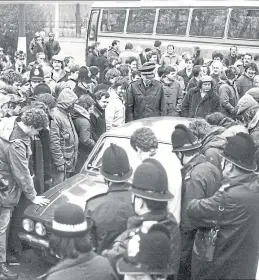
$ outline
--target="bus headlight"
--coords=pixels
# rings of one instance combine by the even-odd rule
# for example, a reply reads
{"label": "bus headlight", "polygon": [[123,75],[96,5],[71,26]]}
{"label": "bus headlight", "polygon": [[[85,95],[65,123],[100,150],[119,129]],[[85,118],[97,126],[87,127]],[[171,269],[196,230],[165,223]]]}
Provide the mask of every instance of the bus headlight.
{"label": "bus headlight", "polygon": [[41,223],[39,222],[37,222],[35,226],[35,232],[40,236],[45,236],[47,233],[46,227]]}
{"label": "bus headlight", "polygon": [[31,220],[26,218],[26,219],[23,220],[22,225],[25,231],[30,232],[32,232],[34,229],[34,222]]}

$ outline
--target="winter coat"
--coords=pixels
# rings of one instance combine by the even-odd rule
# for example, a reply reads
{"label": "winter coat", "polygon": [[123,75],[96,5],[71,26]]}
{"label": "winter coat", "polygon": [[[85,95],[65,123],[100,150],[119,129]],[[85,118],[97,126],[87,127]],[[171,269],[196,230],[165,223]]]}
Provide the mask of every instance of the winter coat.
{"label": "winter coat", "polygon": [[119,55],[119,51],[115,50],[112,46],[108,51],[108,56],[107,57],[108,59],[113,56],[115,57],[119,57],[120,53]]}
{"label": "winter coat", "polygon": [[204,63],[204,58],[200,56],[196,56],[195,58],[194,56],[194,66],[197,65],[201,65],[201,67]]}
{"label": "winter coat", "polygon": [[53,41],[48,40],[45,44],[46,45],[46,49],[48,60],[50,61],[54,55],[58,55],[61,49],[59,42],[57,40],[53,40]]}
{"label": "winter coat", "polygon": [[173,64],[179,64],[180,60],[178,55],[174,53],[175,54],[170,55],[166,53],[164,54],[163,54],[160,61],[160,65],[165,67],[169,66]]}
{"label": "winter coat", "polygon": [[251,95],[259,104],[259,87],[255,87],[250,89],[245,93]]}
{"label": "winter coat", "polygon": [[64,95],[64,89],[60,94],[57,100],[57,108],[53,111],[51,115],[58,129],[58,137],[55,139],[51,139],[51,144],[50,146],[52,159],[55,166],[56,167],[60,166],[65,164],[66,168],[66,171],[70,172],[74,171],[77,159],[78,151],[78,137],[70,114],[68,110],[75,102],[78,99],[74,93],[69,95],[68,96],[67,91]]}
{"label": "winter coat", "polygon": [[[258,261],[259,227],[259,189],[258,174],[246,173],[226,178],[222,183],[222,188],[209,198],[201,199],[200,198],[190,201],[187,208],[187,213],[193,226],[198,229],[195,239],[192,261],[192,279],[196,280],[211,279],[255,279]],[[208,233],[210,229],[215,227],[216,221],[218,221],[220,226],[216,243],[213,261],[209,263],[206,259],[205,254],[208,248]],[[219,205],[220,207],[223,199],[224,212],[219,212]]]}
{"label": "winter coat", "polygon": [[183,100],[182,105],[182,115],[185,117],[192,117],[190,118],[199,117],[204,118],[208,115],[215,112],[220,112],[220,100],[218,95],[212,89],[202,98],[200,93],[200,89],[198,88],[192,88],[194,89],[190,89]]}
{"label": "winter coat", "polygon": [[223,62],[223,64],[227,67],[234,65],[237,60],[237,56],[234,56],[234,57],[230,55],[230,52],[228,55],[224,57]]}
{"label": "winter coat", "polygon": [[80,106],[76,104],[75,103],[74,110],[74,111],[72,115],[73,122],[78,136],[79,141],[78,152],[78,157],[75,172],[80,172],[80,171],[87,159],[89,155],[95,144],[95,142],[92,138],[92,134],[90,120],[90,114],[85,109]]}
{"label": "winter coat", "polygon": [[193,199],[197,198],[197,199],[210,197],[220,188],[221,175],[220,171],[211,163],[208,161],[204,155],[198,155],[192,159],[189,163],[182,168],[182,196],[181,219],[181,225],[180,223],[182,245],[181,256],[181,262],[179,274],[179,279],[189,279],[191,268],[191,257],[196,229],[190,222],[186,211],[188,203]]}
{"label": "winter coat", "polygon": [[185,89],[186,89],[188,84],[192,77],[193,77],[192,72],[191,73],[189,76],[187,75],[186,68],[184,68],[184,69],[178,72],[179,77],[180,76],[184,79]]}
{"label": "winter coat", "polygon": [[94,83],[93,83],[90,79],[88,83],[84,83],[84,84],[78,82],[75,87],[74,90],[74,91],[76,94],[78,98],[82,95],[87,94],[91,96],[92,98],[93,96],[93,95],[95,87]]}
{"label": "winter coat", "polygon": [[100,256],[93,252],[82,254],[77,258],[73,259],[65,259],[58,263],[57,265],[50,269],[45,278],[47,280],[87,280],[116,280],[118,279],[109,262],[106,258]]}
{"label": "winter coat", "polygon": [[86,64],[88,67],[96,65],[95,64],[95,60],[98,56],[98,54],[94,51],[92,51],[88,53],[87,58]]}
{"label": "winter coat", "polygon": [[241,98],[247,91],[253,87],[254,87],[254,83],[252,78],[251,80],[247,75],[248,74],[244,73],[236,80],[236,84],[239,95],[239,98]]}
{"label": "winter coat", "polygon": [[96,101],[93,112],[91,112],[90,116],[90,120],[92,131],[92,136],[94,141],[97,142],[101,135],[106,132],[106,125],[105,114],[105,110],[101,108],[97,102]]}
{"label": "winter coat", "polygon": [[130,84],[127,90],[126,97],[126,120],[127,122],[148,117],[162,116],[165,115],[166,106],[165,101],[165,97],[163,87],[161,83],[153,79],[149,86],[145,87],[142,79],[135,81]]}
{"label": "winter coat", "polygon": [[34,41],[36,40],[34,39],[30,42],[29,49],[30,51],[33,56],[34,59],[36,59],[36,54],[42,52],[46,55],[47,55],[46,46],[44,42],[41,44],[43,45],[41,45]]}
{"label": "winter coat", "polygon": [[26,198],[32,201],[35,198],[36,194],[32,177],[30,173],[29,166],[29,158],[31,154],[31,144],[30,137],[26,135],[23,131],[18,125],[16,121],[17,117],[11,117],[9,118],[4,118],[0,123],[0,175],[2,178],[0,179],[1,183],[0,192],[0,205],[3,207],[12,207],[17,205],[19,201],[22,192],[25,194]]}
{"label": "winter coat", "polygon": [[106,131],[108,131],[114,127],[118,127],[124,124],[125,122],[125,107],[123,97],[119,97],[115,90],[111,87],[108,91],[110,95],[109,102],[105,110],[106,127]]}
{"label": "winter coat", "polygon": [[222,84],[224,84],[227,79],[225,75],[226,74],[215,75],[213,72],[211,75],[212,79],[213,77],[214,84],[214,88],[217,94],[219,94],[219,89]]}
{"label": "winter coat", "polygon": [[213,130],[202,139],[202,144],[201,153],[206,156],[206,158],[220,170],[221,170],[221,155],[219,155],[223,152],[226,142],[226,138],[221,134],[226,130],[222,127],[215,127]]}
{"label": "winter coat", "polygon": [[56,83],[60,83],[64,81],[67,82],[68,80],[69,74],[63,69],[60,73],[59,77],[56,79],[54,79],[53,75],[53,71],[51,74],[51,79]]}
{"label": "winter coat", "polygon": [[168,84],[169,83],[165,83],[162,79],[162,83],[165,97],[166,108],[166,112],[165,115],[168,116],[179,116],[179,113],[181,109],[181,105],[183,97],[183,94],[181,86],[179,82],[177,81],[176,80]]}
{"label": "winter coat", "polygon": [[111,184],[107,193],[103,195],[95,197],[87,202],[86,209],[87,216],[94,221],[95,234],[94,238],[96,242],[97,253],[101,253],[103,250],[111,248],[114,240],[122,233],[126,230],[127,226],[127,222],[128,218],[134,215],[131,198],[131,194],[128,189],[129,189],[129,185],[126,183],[120,183],[116,184],[112,183]]}
{"label": "winter coat", "polygon": [[116,260],[123,256],[129,240],[132,235],[142,226],[143,222],[150,221],[156,221],[166,226],[170,232],[171,246],[171,254],[169,264],[173,270],[173,274],[177,276],[179,266],[181,242],[180,233],[178,225],[173,215],[161,210],[161,211],[147,213],[141,216],[134,216],[128,220],[127,230],[117,237],[113,244],[112,249],[106,250],[101,254],[106,257],[107,257],[114,268],[116,267]]}
{"label": "winter coat", "polygon": [[225,81],[227,82],[219,86],[219,94],[221,105],[221,109],[222,113],[229,117],[234,117],[235,115],[235,108],[238,102],[239,98],[238,92],[237,89],[235,82],[232,85],[229,81]]}
{"label": "winter coat", "polygon": [[96,66],[100,69],[100,77],[99,81],[101,84],[104,80],[104,71],[108,66],[108,62],[107,58],[103,55],[101,55],[95,59],[94,64]]}
{"label": "winter coat", "polygon": [[197,79],[194,77],[192,77],[189,82],[186,88],[186,92],[187,92],[191,89],[197,87],[198,83]]}

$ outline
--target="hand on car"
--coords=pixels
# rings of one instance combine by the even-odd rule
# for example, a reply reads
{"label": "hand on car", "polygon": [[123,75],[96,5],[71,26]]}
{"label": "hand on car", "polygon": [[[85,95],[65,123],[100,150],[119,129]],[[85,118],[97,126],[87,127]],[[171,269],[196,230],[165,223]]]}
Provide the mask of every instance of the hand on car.
{"label": "hand on car", "polygon": [[35,200],[32,200],[32,204],[33,203],[41,206],[48,205],[50,202],[51,201],[43,196],[37,196],[33,199]]}

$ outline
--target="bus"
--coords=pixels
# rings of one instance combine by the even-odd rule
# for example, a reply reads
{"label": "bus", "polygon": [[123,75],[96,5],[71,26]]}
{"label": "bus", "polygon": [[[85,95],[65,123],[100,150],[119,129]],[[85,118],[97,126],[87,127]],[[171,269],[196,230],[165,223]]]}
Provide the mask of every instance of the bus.
{"label": "bus", "polygon": [[202,55],[206,60],[211,59],[212,52],[216,50],[224,54],[228,53],[230,47],[234,45],[238,47],[239,54],[248,52],[253,53],[259,52],[259,1],[234,1],[216,0],[212,1],[200,0],[187,1],[183,0],[163,1],[144,0],[140,1],[97,1],[93,3],[89,20],[86,39],[86,47],[97,41],[100,43],[100,48],[108,48],[115,39],[119,40],[122,50],[127,42],[131,42],[134,47],[140,46],[143,49],[154,46],[154,41],[159,39],[162,43],[162,51],[165,51],[167,45],[172,44],[175,46],[176,53],[180,54],[187,51],[193,53],[194,46],[199,46],[202,51]]}

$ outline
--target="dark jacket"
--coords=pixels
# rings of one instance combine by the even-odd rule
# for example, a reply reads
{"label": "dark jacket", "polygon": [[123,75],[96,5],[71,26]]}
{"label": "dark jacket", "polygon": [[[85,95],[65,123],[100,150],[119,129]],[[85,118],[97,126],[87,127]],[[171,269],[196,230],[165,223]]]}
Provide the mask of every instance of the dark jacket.
{"label": "dark jacket", "polygon": [[128,218],[134,215],[131,198],[131,194],[128,189],[130,186],[125,183],[121,183],[117,184],[111,183],[111,184],[107,193],[98,197],[96,197],[87,202],[86,208],[87,216],[91,218],[94,222],[95,230],[95,237],[97,248],[97,252],[101,253],[103,250],[111,248],[113,242],[120,234],[126,230],[127,226],[127,222]]}
{"label": "dark jacket", "polygon": [[221,175],[220,171],[211,163],[207,159],[204,155],[198,155],[192,159],[189,163],[182,168],[182,176],[183,180],[182,187],[182,194],[181,217],[181,221],[180,225],[181,233],[182,246],[181,255],[181,261],[179,273],[179,279],[190,279],[191,265],[191,257],[193,248],[193,244],[196,231],[196,229],[190,222],[186,212],[187,206],[190,201],[195,198],[205,198],[210,197],[220,188]]}
{"label": "dark jacket", "polygon": [[33,39],[30,44],[29,47],[29,49],[31,53],[32,54],[34,59],[36,59],[36,54],[40,52],[42,52],[46,55],[47,55],[46,46],[44,42],[43,41],[42,45],[38,44],[35,40],[36,39]]}
{"label": "dark jacket", "polygon": [[225,137],[221,135],[225,130],[223,127],[215,127],[213,130],[202,139],[202,144],[201,153],[206,156],[206,158],[220,170],[221,168],[221,158],[222,160],[221,154],[223,151],[226,143],[226,139]]}
{"label": "dark jacket", "polygon": [[96,101],[93,112],[91,112],[90,116],[90,120],[92,131],[92,136],[94,141],[97,142],[101,135],[106,132],[106,125],[105,114],[105,110],[101,108],[97,102]]}
{"label": "dark jacket", "polygon": [[230,52],[228,55],[224,57],[223,62],[223,64],[227,67],[228,67],[232,65],[234,65],[237,60],[237,56],[234,56],[234,57],[230,55]]}
{"label": "dark jacket", "polygon": [[239,94],[239,98],[241,98],[247,91],[253,87],[254,87],[254,83],[252,78],[251,80],[247,75],[246,73],[243,73],[237,80],[236,82],[237,88]]}
{"label": "dark jacket", "polygon": [[87,56],[87,59],[86,64],[88,67],[96,65],[95,64],[95,60],[98,56],[98,54],[94,51],[90,51]]}
{"label": "dark jacket", "polygon": [[53,111],[51,115],[55,123],[58,130],[57,138],[51,138],[50,149],[53,162],[56,167],[66,164],[66,170],[69,172],[73,172],[75,168],[76,163],[78,154],[78,137],[70,114],[68,109],[77,99],[75,94],[68,96],[69,95],[64,95],[62,90],[57,100],[57,108]]}
{"label": "dark jacket", "polygon": [[194,89],[190,89],[183,100],[182,105],[182,115],[185,117],[189,117],[193,118],[196,117],[200,117],[204,118],[208,115],[215,112],[220,112],[220,101],[219,97],[212,88],[202,99],[199,88],[192,88]]}
{"label": "dark jacket", "polygon": [[149,86],[145,87],[142,78],[130,84],[127,90],[126,97],[126,122],[128,122],[139,119],[150,117],[161,116],[165,115],[166,106],[165,101],[165,97],[163,88],[162,83],[157,81],[153,79]]}
{"label": "dark jacket", "polygon": [[49,62],[51,60],[53,55],[55,55],[59,54],[59,53],[61,49],[59,42],[55,40],[51,41],[49,40],[45,43],[46,47],[46,50]]}
{"label": "dark jacket", "polygon": [[88,112],[85,109],[78,105],[74,105],[74,111],[72,117],[75,128],[79,138],[78,157],[75,172],[80,172],[80,171],[88,157],[95,144],[95,142],[92,138],[92,134],[90,120],[90,116]]}
{"label": "dark jacket", "polygon": [[193,76],[191,72],[191,74],[189,77],[186,72],[186,68],[183,68],[185,69],[179,71],[178,74],[180,76],[184,79],[185,89],[186,89],[189,82]]}
{"label": "dark jacket", "polygon": [[94,64],[96,66],[100,69],[100,78],[99,80],[101,84],[104,80],[104,71],[108,66],[108,62],[107,58],[103,55],[101,55],[95,59]]}
{"label": "dark jacket", "polygon": [[18,125],[16,121],[17,117],[12,117],[4,119],[0,122],[0,165],[1,185],[4,183],[0,190],[0,206],[7,207],[12,207],[17,205],[19,201],[22,192],[25,194],[26,198],[32,201],[36,197],[36,192],[34,188],[33,180],[29,168],[29,158],[31,155],[31,144],[30,137],[26,135],[23,131]]}
{"label": "dark jacket", "polygon": [[89,80],[88,83],[85,83],[83,84],[79,82],[78,81],[74,89],[74,91],[76,94],[78,98],[82,95],[87,94],[88,94],[92,97],[93,97],[94,89],[95,89],[95,85],[92,80]]}
{"label": "dark jacket", "polygon": [[249,134],[250,134],[254,141],[257,148],[256,155],[255,153],[255,158],[257,165],[258,169],[257,170],[259,169],[259,111],[257,111],[257,112],[253,118],[248,125]]}
{"label": "dark jacket", "polygon": [[53,73],[51,73],[51,79],[57,83],[59,83],[65,81],[65,82],[68,81],[69,74],[63,69],[60,73],[59,77],[55,80],[53,77]]}
{"label": "dark jacket", "polygon": [[221,109],[222,113],[229,117],[234,117],[235,115],[235,108],[238,102],[239,98],[239,97],[236,84],[235,85],[235,81],[233,84],[228,81],[227,80],[224,84],[220,85],[219,90],[219,94],[221,105]]}
{"label": "dark jacket", "polygon": [[198,83],[197,79],[194,77],[192,77],[189,82],[186,88],[186,92],[187,92],[191,89],[197,87]]}
{"label": "dark jacket", "polygon": [[181,105],[183,98],[183,92],[181,86],[179,82],[175,80],[169,84],[162,81],[163,88],[164,90],[166,107],[166,111],[165,115],[168,116],[179,116],[179,113],[181,109]]}
{"label": "dark jacket", "polygon": [[[213,279],[255,279],[258,261],[259,227],[259,188],[258,175],[251,173],[236,175],[238,176],[227,178],[222,182],[222,188],[209,198],[203,199],[194,199],[188,204],[187,213],[193,226],[199,229],[195,238],[195,242],[192,260],[192,275],[194,280]],[[217,220],[219,221],[220,229],[216,243],[214,257],[212,262],[206,261],[205,253],[208,248],[208,232],[214,227]],[[223,200],[224,209],[222,213],[218,210]]]}
{"label": "dark jacket", "polygon": [[116,260],[123,256],[129,240],[133,233],[140,228],[145,221],[157,221],[157,222],[165,225],[169,229],[171,242],[171,254],[169,264],[172,268],[174,272],[174,275],[177,275],[179,266],[180,254],[181,241],[179,228],[177,223],[174,217],[171,213],[169,214],[165,211],[159,211],[147,213],[141,216],[134,216],[128,220],[127,230],[117,237],[113,244],[112,249],[104,251],[102,255],[108,258],[113,267],[116,267]]}
{"label": "dark jacket", "polygon": [[200,56],[194,56],[194,66],[197,65],[201,65],[201,67],[204,63],[204,58],[199,55]]}
{"label": "dark jacket", "polygon": [[51,269],[46,275],[45,280],[86,280],[84,279],[91,280],[116,280],[118,279],[107,259],[101,256],[100,256],[93,252],[80,255],[78,258],[72,259],[67,259],[63,260]]}

